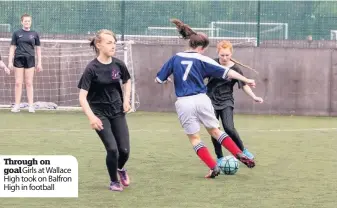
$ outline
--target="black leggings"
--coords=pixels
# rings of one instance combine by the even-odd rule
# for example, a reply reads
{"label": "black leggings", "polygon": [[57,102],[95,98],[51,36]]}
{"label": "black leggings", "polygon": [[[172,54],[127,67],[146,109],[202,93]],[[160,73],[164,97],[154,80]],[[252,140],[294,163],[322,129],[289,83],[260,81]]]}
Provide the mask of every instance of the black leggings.
{"label": "black leggings", "polygon": [[[221,118],[222,124],[223,127],[225,132],[229,135],[239,148],[242,152],[244,150],[244,146],[242,141],[239,135],[234,126],[233,113],[233,107],[231,107],[229,106],[222,110],[215,110],[215,114],[217,119]],[[222,146],[216,139],[212,138],[212,142],[214,146],[215,153],[218,159],[222,157],[223,157]]]}
{"label": "black leggings", "polygon": [[130,148],[129,133],[128,126],[124,115],[111,119],[104,117],[99,117],[103,124],[103,130],[99,131],[95,130],[101,139],[104,145],[107,152],[106,160],[106,164],[109,174],[111,181],[116,182],[118,181],[117,172],[117,168],[122,169],[129,158]]}

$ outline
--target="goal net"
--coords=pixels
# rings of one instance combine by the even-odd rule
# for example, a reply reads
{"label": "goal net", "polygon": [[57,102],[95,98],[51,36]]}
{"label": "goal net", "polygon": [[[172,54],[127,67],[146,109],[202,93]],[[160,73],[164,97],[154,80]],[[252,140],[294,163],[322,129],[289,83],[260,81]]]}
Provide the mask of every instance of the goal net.
{"label": "goal net", "polygon": [[[257,29],[258,23],[256,22],[227,22],[218,21],[214,22],[211,22],[210,27],[214,33],[215,30],[217,32],[216,36],[221,36],[244,37],[257,37]],[[263,40],[273,40],[277,39],[284,40],[288,39],[288,24],[286,23],[271,23],[261,22],[260,25],[260,38]]]}
{"label": "goal net", "polygon": [[10,32],[11,28],[11,25],[9,24],[0,24],[0,32]]}
{"label": "goal net", "polygon": [[[77,88],[78,82],[87,64],[96,57],[92,48],[89,47],[89,41],[79,40],[41,40],[42,58],[42,63],[43,71],[35,74],[34,81],[34,104],[38,103],[41,107],[42,103],[54,103],[58,107],[55,109],[74,110],[80,110],[79,100],[78,102],[79,89]],[[131,102],[132,111],[136,111],[139,106],[139,99],[137,95],[135,86],[136,82],[132,58],[132,47],[133,41],[122,41],[117,42],[116,57],[124,61],[130,73],[132,83]],[[10,107],[14,102],[14,92],[15,86],[14,71],[12,71],[10,77],[2,71],[0,73],[0,106],[6,108]],[[10,39],[0,39],[0,52],[5,63],[8,64],[8,58],[10,42]],[[21,104],[24,106],[27,101],[25,87],[23,83],[23,91]]]}

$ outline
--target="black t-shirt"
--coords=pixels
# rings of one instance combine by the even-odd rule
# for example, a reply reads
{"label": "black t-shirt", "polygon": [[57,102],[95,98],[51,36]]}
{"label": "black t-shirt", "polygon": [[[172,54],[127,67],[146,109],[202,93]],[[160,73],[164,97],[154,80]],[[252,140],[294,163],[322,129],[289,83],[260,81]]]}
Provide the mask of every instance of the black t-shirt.
{"label": "black t-shirt", "polygon": [[130,75],[126,66],[123,61],[122,61],[114,57],[113,56],[111,64],[104,64],[100,62],[96,58],[89,63],[85,69],[80,80],[78,84],[78,88],[88,91],[87,99],[89,104],[93,111],[96,115],[101,116],[113,117],[118,115],[123,114],[123,94],[121,86],[121,81],[124,85],[130,78]]}
{"label": "black t-shirt", "polygon": [[15,56],[19,57],[26,56],[35,56],[35,52],[34,47],[36,46],[40,46],[40,39],[38,33],[34,31],[30,30],[31,31],[26,31],[22,29],[15,31],[12,36],[11,45],[16,45]]}
{"label": "black t-shirt", "polygon": [[[246,83],[243,82],[235,79],[228,79],[216,78],[212,77],[208,79],[207,90],[207,94],[210,98],[211,100],[215,110],[221,110],[229,106],[234,107],[234,103],[233,90],[235,84],[238,83],[238,87],[239,89],[243,87]],[[234,64],[230,69],[234,70],[242,75],[244,75],[243,74],[241,70],[237,64]],[[219,58],[213,59],[219,63]]]}

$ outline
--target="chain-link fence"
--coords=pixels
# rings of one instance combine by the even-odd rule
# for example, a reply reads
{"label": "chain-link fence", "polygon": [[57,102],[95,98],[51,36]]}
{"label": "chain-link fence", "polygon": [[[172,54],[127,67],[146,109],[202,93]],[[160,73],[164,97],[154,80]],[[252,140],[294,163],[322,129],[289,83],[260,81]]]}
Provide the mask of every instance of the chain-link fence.
{"label": "chain-link fence", "polygon": [[214,38],[226,39],[234,39],[241,42],[253,42],[257,46],[279,46],[286,45],[292,47],[303,47],[310,46],[311,40],[322,42],[313,47],[318,47],[325,42],[332,47],[336,47],[337,33],[337,1],[299,1],[295,2],[287,1],[173,1],[115,1],[111,2],[105,1],[23,1],[6,1],[0,3],[0,31],[3,37],[10,37],[11,33],[21,27],[20,18],[22,14],[27,13],[33,16],[33,29],[39,32],[42,38],[71,39],[79,39],[91,34],[100,29],[105,28],[111,29],[122,37],[139,40],[149,38],[160,40],[165,43],[170,40],[171,36],[178,36],[174,27],[169,21],[170,18],[179,18],[196,30],[205,33]]}

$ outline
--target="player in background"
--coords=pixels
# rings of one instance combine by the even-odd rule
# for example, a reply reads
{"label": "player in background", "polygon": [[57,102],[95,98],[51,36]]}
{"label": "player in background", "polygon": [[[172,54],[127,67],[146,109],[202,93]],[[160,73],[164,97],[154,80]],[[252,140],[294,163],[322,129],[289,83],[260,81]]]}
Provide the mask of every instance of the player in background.
{"label": "player in background", "polygon": [[33,104],[34,93],[33,92],[33,80],[35,69],[35,46],[36,48],[37,58],[38,62],[36,68],[39,73],[42,69],[40,39],[38,33],[32,30],[31,29],[32,19],[30,15],[24,14],[21,18],[21,23],[23,27],[13,33],[11,43],[9,54],[9,60],[8,69],[15,69],[15,104],[11,111],[14,112],[19,112],[22,93],[22,88],[23,80],[25,80],[26,89],[27,93],[27,98],[29,106],[29,112],[34,113],[35,111]]}
{"label": "player in background", "polygon": [[[130,148],[129,135],[129,131],[125,114],[131,109],[130,105],[131,83],[130,75],[124,62],[114,57],[117,39],[112,31],[103,29],[99,31],[92,39],[90,45],[96,51],[97,57],[87,65],[79,81],[78,88],[80,88],[79,99],[80,104],[84,112],[88,118],[91,126],[97,133],[104,145],[107,153],[106,158],[106,164],[110,179],[110,190],[115,191],[123,191],[123,187],[129,186],[130,180],[127,171],[124,167],[129,157]],[[124,89],[124,94],[120,83],[122,82]],[[120,180],[118,179],[119,174]]]}
{"label": "player in background", "polygon": [[2,59],[0,54],[0,69],[2,69],[6,72],[5,73],[9,75],[10,73],[10,71],[7,67],[2,60]]}
{"label": "player in background", "polygon": [[219,121],[216,119],[211,101],[206,94],[207,89],[204,83],[204,77],[230,78],[240,80],[252,86],[255,86],[255,81],[247,78],[232,70],[217,63],[212,59],[201,54],[206,50],[209,43],[209,38],[204,34],[193,31],[190,27],[178,19],[171,20],[176,26],[182,37],[189,40],[189,50],[180,52],[173,56],[165,63],[157,74],[156,82],[161,83],[165,83],[171,74],[173,74],[174,80],[175,91],[177,98],[175,105],[179,120],[195,151],[198,156],[210,169],[205,178],[213,178],[220,174],[220,170],[216,162],[201,139],[199,134],[200,128],[200,122],[204,125],[211,136],[217,139],[217,141],[232,153],[233,155],[250,168],[255,167],[255,162],[244,155],[242,152],[227,134],[219,129]]}
{"label": "player in background", "polygon": [[[244,154],[251,159],[254,159],[254,155],[245,148],[243,143],[239,135],[234,126],[233,116],[234,104],[233,89],[235,84],[238,83],[238,88],[243,90],[251,99],[258,103],[263,103],[263,99],[261,97],[257,97],[249,86],[245,83],[239,80],[235,79],[225,79],[219,78],[211,77],[208,79],[207,90],[207,94],[210,98],[212,102],[213,106],[215,110],[215,114],[217,119],[221,118],[222,124],[224,130],[232,139]],[[217,44],[217,48],[218,58],[214,59],[216,62],[237,72],[243,75],[243,73],[239,66],[240,63],[232,59],[233,48],[232,44],[228,41],[223,40]],[[215,152],[218,159],[218,163],[222,160],[223,154],[221,145],[217,142],[216,138],[212,138],[212,143],[213,143]]]}

